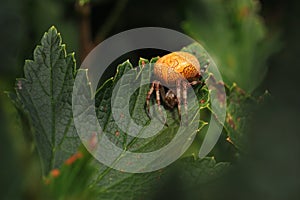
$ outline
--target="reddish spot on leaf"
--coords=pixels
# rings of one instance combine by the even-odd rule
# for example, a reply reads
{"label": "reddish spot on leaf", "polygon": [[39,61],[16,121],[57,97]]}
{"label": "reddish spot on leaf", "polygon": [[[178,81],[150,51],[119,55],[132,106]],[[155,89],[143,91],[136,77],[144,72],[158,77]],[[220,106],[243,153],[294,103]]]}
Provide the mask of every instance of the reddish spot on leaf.
{"label": "reddish spot on leaf", "polygon": [[206,102],[203,98],[201,101],[200,99],[200,103],[203,104]]}
{"label": "reddish spot on leaf", "polygon": [[19,79],[17,83],[17,87],[20,91],[22,88],[22,83]]}
{"label": "reddish spot on leaf", "polygon": [[93,132],[91,137],[89,141],[89,146],[91,150],[94,150],[96,147],[98,142],[97,133],[95,132]]}
{"label": "reddish spot on leaf", "polygon": [[226,139],[229,143],[233,144],[232,139],[231,141],[230,137],[227,137]]}
{"label": "reddish spot on leaf", "polygon": [[53,169],[52,171],[51,169],[51,173],[50,171],[51,176],[55,178],[59,176],[60,174],[60,170],[58,169]]}
{"label": "reddish spot on leaf", "polygon": [[238,87],[235,87],[235,90],[242,95],[246,95],[246,92],[242,89]]}
{"label": "reddish spot on leaf", "polygon": [[142,68],[146,67],[145,66],[145,62],[146,61],[142,60]]}
{"label": "reddish spot on leaf", "polygon": [[238,17],[241,19],[243,19],[249,15],[249,8],[245,6],[246,7],[242,7],[239,11]]}
{"label": "reddish spot on leaf", "polygon": [[47,185],[49,185],[51,181],[49,180],[51,179],[48,178],[44,179],[44,183]]}
{"label": "reddish spot on leaf", "polygon": [[219,81],[217,82],[215,78],[213,77],[215,76],[210,76],[208,80],[207,81],[208,85],[209,83],[209,89],[212,89],[216,91],[217,95],[217,97],[221,105],[224,106],[226,101],[226,95],[224,85],[224,83]]}
{"label": "reddish spot on leaf", "polygon": [[76,153],[67,159],[65,162],[66,165],[71,165],[72,164],[77,160],[83,157],[83,154],[80,152],[78,152]]}
{"label": "reddish spot on leaf", "polygon": [[235,130],[236,126],[231,115],[229,114],[228,113],[227,118],[226,120],[229,125],[233,130],[234,128]]}
{"label": "reddish spot on leaf", "polygon": [[83,157],[83,154],[81,152],[77,152],[76,157],[77,155],[78,160],[79,159]]}
{"label": "reddish spot on leaf", "polygon": [[120,136],[120,132],[118,130],[115,132],[115,136],[118,137]]}

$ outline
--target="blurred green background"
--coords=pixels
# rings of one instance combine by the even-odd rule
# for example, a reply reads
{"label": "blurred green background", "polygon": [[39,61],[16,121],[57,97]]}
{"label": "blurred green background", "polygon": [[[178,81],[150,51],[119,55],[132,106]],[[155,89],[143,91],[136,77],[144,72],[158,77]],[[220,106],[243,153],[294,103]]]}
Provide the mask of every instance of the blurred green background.
{"label": "blurred green background", "polygon": [[[247,91],[259,94],[268,89],[272,96],[268,103],[257,112],[251,123],[247,137],[248,151],[227,176],[212,184],[207,185],[202,188],[193,188],[185,192],[197,199],[300,199],[300,133],[298,125],[300,108],[299,104],[300,98],[298,83],[300,72],[300,64],[298,56],[300,40],[299,11],[300,1],[270,0],[261,0],[260,10],[257,11],[266,27],[258,28],[254,20],[254,28],[246,29],[248,34],[238,32],[238,25],[251,22],[241,22],[231,23],[236,19],[228,17],[222,10],[226,10],[228,5],[226,0],[221,1],[193,0],[189,1],[175,0],[171,2],[155,0],[148,1],[132,0],[94,0],[89,7],[79,7],[74,0],[2,0],[0,8],[0,22],[1,26],[0,37],[1,44],[0,55],[1,59],[0,70],[0,190],[0,199],[37,199],[36,194],[40,188],[39,170],[37,158],[32,155],[32,141],[29,133],[29,129],[21,120],[16,110],[4,92],[14,90],[15,77],[22,77],[24,59],[32,59],[32,52],[43,34],[50,26],[55,25],[61,33],[68,52],[75,52],[78,66],[80,61],[93,46],[108,37],[119,32],[132,28],[147,26],[156,26],[174,29],[189,34],[197,39],[204,41],[204,46],[215,56],[216,60],[220,59],[221,70],[228,82],[234,81]],[[173,181],[157,193],[157,199],[165,199],[171,196],[175,199],[181,199],[187,195],[176,191],[183,187],[174,177]],[[247,55],[238,54],[242,47],[249,50]],[[252,36],[257,34],[259,39],[258,43],[254,45]],[[241,15],[247,15],[247,10],[242,10]],[[228,60],[228,68],[224,60]],[[232,37],[241,39],[235,41]],[[227,23],[234,24],[227,27]],[[263,44],[270,44],[266,48]],[[234,12],[229,9],[228,13]],[[260,31],[265,33],[256,33]]]}

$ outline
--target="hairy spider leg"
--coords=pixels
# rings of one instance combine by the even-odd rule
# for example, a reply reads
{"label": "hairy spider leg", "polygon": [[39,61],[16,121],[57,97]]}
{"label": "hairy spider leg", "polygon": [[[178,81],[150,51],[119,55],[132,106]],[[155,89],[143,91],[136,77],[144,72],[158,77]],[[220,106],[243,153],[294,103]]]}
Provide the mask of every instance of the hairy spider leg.
{"label": "hairy spider leg", "polygon": [[183,86],[182,92],[184,108],[184,114],[186,115],[186,119],[185,119],[186,121],[185,122],[187,126],[188,122],[188,112],[187,97],[187,87],[188,83],[184,81],[182,83],[182,88]]}
{"label": "hairy spider leg", "polygon": [[176,94],[178,102],[178,111],[179,117],[181,120],[181,93],[180,95],[181,91],[181,84],[180,80],[177,80],[176,83]]}
{"label": "hairy spider leg", "polygon": [[202,81],[198,80],[190,82],[189,81],[189,85],[192,86],[200,84],[202,84]]}
{"label": "hairy spider leg", "polygon": [[194,86],[200,84],[201,85],[200,89],[202,89],[202,88],[205,84],[206,83],[199,80],[197,80],[195,81],[189,82],[189,86]]}
{"label": "hairy spider leg", "polygon": [[163,102],[166,102],[165,97],[166,97],[166,93],[164,88],[162,85],[160,88],[160,92]]}
{"label": "hairy spider leg", "polygon": [[147,112],[149,116],[150,117],[151,117],[150,114],[150,99],[152,92],[153,94],[155,83],[155,81],[153,81],[151,85],[150,89],[147,94],[146,100]]}
{"label": "hairy spider leg", "polygon": [[166,121],[166,120],[163,115],[161,107],[160,94],[160,83],[159,81],[155,81],[155,85],[156,97],[156,101],[158,108],[158,110],[160,114],[162,117],[162,121],[165,125]]}

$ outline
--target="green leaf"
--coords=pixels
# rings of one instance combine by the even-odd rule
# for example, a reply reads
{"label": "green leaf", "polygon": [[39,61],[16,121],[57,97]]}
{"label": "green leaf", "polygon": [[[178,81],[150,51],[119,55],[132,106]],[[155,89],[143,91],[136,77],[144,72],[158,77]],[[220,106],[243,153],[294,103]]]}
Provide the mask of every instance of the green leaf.
{"label": "green leaf", "polygon": [[91,154],[87,151],[83,144],[79,149],[79,151],[74,154],[66,160],[62,166],[58,170],[58,168],[51,170],[48,176],[44,178],[45,186],[50,192],[52,199],[93,199],[96,194],[94,190],[90,189],[89,186],[90,181],[96,170],[90,163],[92,158]]}
{"label": "green leaf", "polygon": [[251,0],[231,0],[227,1],[219,0],[199,0],[189,4],[186,10],[186,20],[183,24],[183,29],[189,34],[202,43],[216,62],[223,76],[225,82],[230,85],[235,82],[246,91],[251,92],[260,84],[264,77],[268,68],[267,63],[268,57],[279,49],[280,45],[278,41],[278,34],[272,33],[271,37],[258,14],[259,8],[259,2]]}
{"label": "green leaf", "polygon": [[135,174],[122,172],[112,169],[110,169],[107,173],[102,176],[100,180],[98,180],[96,186],[95,184],[93,188],[97,191],[96,199],[103,200],[108,199],[106,200],[141,199],[147,199],[152,192],[156,184],[160,183],[160,177],[163,172],[159,171],[149,173]]}
{"label": "green leaf", "polygon": [[[178,113],[176,108],[172,110],[168,109],[166,110],[167,114],[167,120],[168,126],[165,126],[162,131],[158,133],[155,137],[151,137],[146,139],[133,137],[127,134],[118,127],[111,113],[111,104],[112,92],[116,84],[123,75],[130,70],[133,69],[129,61],[126,61],[119,65],[118,68],[117,73],[113,79],[109,79],[97,92],[96,97],[96,110],[100,125],[103,129],[103,131],[109,133],[108,136],[114,143],[120,147],[134,151],[153,151],[154,149],[158,149],[168,143],[173,137],[175,135],[179,125]],[[147,93],[149,90],[149,85],[142,85],[138,90],[133,93],[129,103],[129,112],[133,120],[138,124],[142,126],[149,124],[150,120],[145,107]],[[116,88],[120,92],[128,92],[130,82],[134,80],[141,81],[141,79],[150,81],[152,75],[151,71],[141,67],[140,72],[133,70],[130,74],[126,74],[126,78],[123,78],[120,88]],[[197,93],[200,98],[207,98],[208,89],[203,89],[202,93]],[[156,59],[149,61],[145,59],[141,59],[145,64],[150,63],[146,66],[151,68]],[[199,121],[199,128],[207,122]],[[148,73],[141,73],[144,69]],[[204,104],[208,103],[206,99],[203,103]],[[122,97],[122,93],[118,96]],[[117,98],[115,101],[119,101]],[[152,98],[153,102],[154,98]]]}
{"label": "green leaf", "polygon": [[[220,86],[225,88],[226,94],[226,117],[224,122],[220,122],[224,127],[223,136],[219,139],[219,143],[212,152],[213,154],[223,155],[219,157],[236,157],[234,152],[243,151],[245,147],[245,137],[249,129],[248,125],[251,123],[252,117],[254,113],[259,107],[263,100],[267,95],[267,93],[259,97],[255,97],[248,93],[242,89],[235,83],[231,85],[223,82],[217,83],[214,79],[213,75],[209,76],[205,75],[206,81],[217,88]],[[209,59],[207,55],[200,47],[197,43],[195,43],[181,49],[193,54],[201,61],[199,66],[204,66]],[[209,102],[206,106],[212,114],[215,114],[211,108],[208,97],[207,100],[203,102]],[[232,148],[228,147],[228,142],[235,147],[238,151],[232,151]],[[223,99],[223,97],[217,95],[218,99]],[[224,149],[228,150],[224,153]],[[227,142],[223,139],[226,138]],[[205,94],[201,96],[205,97]]]}
{"label": "green leaf", "polygon": [[33,60],[26,60],[24,68],[24,78],[16,80],[16,95],[11,95],[17,107],[21,107],[27,112],[31,120],[31,123],[34,128],[34,136],[37,149],[39,153],[42,165],[43,173],[45,175],[52,169],[61,165],[63,161],[75,152],[78,148],[80,141],[78,137],[73,123],[72,110],[72,94],[75,72],[75,65],[74,54],[66,54],[65,47],[62,43],[61,36],[53,26],[44,35],[41,41],[41,46],[37,46],[34,52]]}
{"label": "green leaf", "polygon": [[[177,132],[179,124],[178,117],[178,113],[176,108],[172,110],[166,109],[168,126],[166,126],[154,136],[149,138],[137,138],[129,135],[118,127],[111,113],[111,101],[113,88],[121,92],[118,98],[122,97],[122,92],[128,92],[129,83],[134,80],[139,81],[145,80],[150,81],[152,77],[151,70],[145,71],[150,73],[141,73],[142,71],[148,69],[141,67],[131,71],[132,67],[129,61],[126,61],[117,67],[117,73],[113,78],[108,80],[99,88],[95,97],[96,112],[101,126],[108,137],[115,145],[125,150],[129,150],[133,152],[150,152],[158,149],[169,143]],[[98,164],[100,169],[98,175],[94,181],[93,185],[99,192],[99,199],[123,199],[143,197],[149,191],[160,175],[161,173],[157,172],[153,172],[145,174],[134,174],[122,172],[106,167],[101,164]],[[129,105],[129,112],[132,119],[138,124],[144,126],[150,123],[150,119],[145,108],[146,96],[150,86],[146,84],[137,89],[130,98]],[[207,107],[209,103],[208,96],[208,91],[206,87],[202,88],[198,87],[196,89],[196,94],[201,101],[203,106],[199,108],[196,104],[194,109],[199,111]],[[150,64],[145,66],[150,68],[153,67],[153,63],[156,62],[157,58],[153,58],[150,62],[145,59],[141,59],[139,63]],[[197,132],[191,134],[197,134],[207,123],[201,120],[197,122],[199,126]],[[120,86],[115,86],[122,76],[123,77]],[[152,97],[152,104],[154,104],[154,97]],[[118,99],[114,99],[114,101],[119,101]]]}
{"label": "green leaf", "polygon": [[167,168],[155,172],[140,174],[133,174],[121,172],[112,169],[106,176],[103,176],[102,180],[97,186],[98,190],[97,199],[121,199],[119,200],[128,199],[154,199],[151,197],[156,195],[154,194],[162,188],[168,187],[169,179],[174,176],[178,176],[180,184],[182,185],[181,192],[191,191],[191,188],[196,190],[203,185],[213,181],[219,178],[229,170],[230,166],[229,162],[221,162],[217,163],[213,157],[207,157],[203,159],[194,158],[190,156],[179,160]]}
{"label": "green leaf", "polygon": [[221,162],[217,163],[214,157],[206,157],[202,159],[191,157],[187,157],[177,162],[175,165],[178,169],[183,169],[185,170],[181,170],[180,175],[181,180],[186,184],[187,184],[186,188],[198,186],[212,181],[218,178],[228,170],[230,166],[230,163],[226,162]]}
{"label": "green leaf", "polygon": [[[53,26],[44,36],[41,41],[42,45],[37,47],[34,53],[34,59],[25,63],[24,70],[25,78],[16,80],[16,93],[10,95],[16,106],[27,112],[30,118],[33,128],[36,145],[42,161],[43,172],[46,176],[51,169],[61,167],[62,172],[66,170],[63,162],[77,151],[80,142],[75,129],[72,112],[72,93],[75,74],[80,75],[81,88],[90,91],[86,69],[75,72],[75,62],[72,54],[66,55],[65,46],[61,44],[61,37]],[[164,126],[162,130],[154,136],[147,138],[134,137],[127,134],[130,128],[130,123],[125,130],[120,130],[112,114],[111,101],[123,103],[122,95],[128,88],[130,91],[130,80],[139,83],[153,80],[151,69],[158,58],[154,58],[150,61],[141,58],[139,64],[150,64],[146,67],[141,66],[133,69],[132,65],[127,61],[119,65],[116,75],[111,79],[107,80],[96,92],[95,96],[96,113],[100,124],[108,138],[118,147],[134,152],[149,152],[160,148],[170,142],[176,134],[179,127],[179,118],[177,109],[166,109],[166,113],[168,126]],[[92,163],[93,167],[97,167],[98,171],[91,180],[89,189],[96,191],[98,199],[129,199],[144,198],[157,183],[164,170],[141,174],[126,173],[112,169],[94,161],[87,161]],[[134,122],[142,126],[148,125],[150,121],[145,105],[147,92],[149,91],[149,84],[144,84],[131,94],[128,107],[130,115]],[[197,113],[203,110],[208,110],[210,104],[209,91],[206,86],[198,86],[194,88],[199,102],[192,106],[188,113]],[[206,126],[209,113],[195,121],[191,114],[189,124],[196,124],[199,129],[189,133],[192,137],[197,134]],[[210,169],[213,164],[196,161],[195,167]],[[91,102],[92,93],[82,96],[79,102]],[[200,63],[203,67],[207,61],[207,54],[201,53]],[[72,188],[66,176],[62,175],[65,180],[57,179],[59,183],[68,183],[68,188]],[[113,88],[122,94],[112,100]],[[56,191],[57,195],[70,193],[62,191]],[[152,95],[151,105],[155,105],[155,100]],[[82,178],[85,182],[82,187],[86,184],[87,178]],[[55,190],[59,190],[60,187],[54,186]],[[120,86],[116,83],[121,80]],[[204,74],[203,78],[209,77]],[[198,178],[206,180],[200,176]]]}
{"label": "green leaf", "polygon": [[[231,168],[230,163],[226,162],[219,162],[217,163],[214,157],[206,157],[202,159],[192,157],[188,157],[177,161],[171,168],[173,169],[167,171],[167,177],[162,176],[162,179],[168,178],[165,183],[166,185],[161,185],[163,196],[170,196],[176,194],[181,197],[178,199],[206,199],[212,195],[209,194],[217,192],[215,185],[221,180],[228,175]],[[160,197],[155,199],[161,199]]]}
{"label": "green leaf", "polygon": [[227,114],[225,123],[224,128],[228,136],[227,140],[240,150],[244,150],[245,146],[246,146],[245,141],[247,134],[247,130],[249,130],[248,124],[251,124],[252,118],[254,114],[263,103],[266,97],[268,99],[268,92],[257,98],[250,95],[244,91],[235,84],[234,83],[230,89],[229,87],[229,94],[227,98]]}

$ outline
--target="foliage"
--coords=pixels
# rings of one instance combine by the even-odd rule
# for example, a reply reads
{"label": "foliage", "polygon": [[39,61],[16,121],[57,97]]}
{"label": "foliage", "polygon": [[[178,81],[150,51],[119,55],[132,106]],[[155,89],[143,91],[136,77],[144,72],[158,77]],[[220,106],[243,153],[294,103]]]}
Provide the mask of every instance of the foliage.
{"label": "foliage", "polygon": [[[267,71],[267,60],[272,54],[278,50],[279,46],[277,39],[278,35],[269,36],[261,18],[258,14],[260,5],[258,1],[248,0],[200,0],[195,1],[186,8],[186,12],[187,18],[183,25],[184,30],[202,43],[216,61],[226,83],[231,84],[235,82],[246,91],[251,92],[261,83]],[[203,9],[199,12],[199,6]]]}
{"label": "foliage", "polygon": [[[41,40],[41,46],[37,46],[34,52],[34,60],[25,62],[24,70],[25,78],[17,79],[16,86],[16,93],[10,93],[10,97],[18,108],[28,114],[33,128],[35,143],[41,160],[46,186],[54,197],[67,199],[76,197],[106,199],[127,199],[148,198],[151,193],[151,189],[160,184],[164,184],[164,178],[175,169],[189,169],[187,175],[185,170],[178,170],[178,175],[184,177],[183,181],[187,183],[192,181],[196,185],[205,183],[217,178],[220,174],[225,173],[229,166],[229,162],[216,163],[214,158],[208,157],[201,160],[193,157],[194,153],[186,154],[184,158],[179,160],[176,165],[155,172],[140,174],[125,173],[105,166],[92,159],[90,154],[82,149],[77,152],[80,144],[74,125],[71,107],[71,97],[74,78],[81,71],[76,71],[76,67],[73,54],[66,54],[65,47],[61,42],[61,37],[54,27],[51,27]],[[126,134],[118,129],[111,114],[110,101],[112,91],[120,77],[130,70],[133,66],[127,61],[119,65],[115,77],[105,82],[96,93],[96,110],[99,121],[109,135],[111,141],[123,148],[133,151],[151,151],[160,147],[172,139],[178,125],[178,117],[175,110],[167,110],[168,124],[158,135],[149,139],[137,139]],[[241,135],[245,127],[238,119],[242,117],[247,118],[243,113],[237,114],[241,109],[242,104],[239,99],[247,100],[248,96],[235,86],[231,88],[225,85],[228,91],[229,97],[227,101],[229,102],[228,112],[231,118],[227,118],[225,126],[227,136],[231,138],[230,142],[223,140],[229,145],[235,144],[239,148],[240,135],[236,138],[235,126],[239,128]],[[150,86],[145,85],[139,88],[131,98],[129,107],[132,118],[139,123],[145,125],[150,121],[145,109],[145,96]],[[206,61],[205,52],[201,52],[192,45],[182,49],[202,56],[198,58],[203,66]],[[151,74],[141,77],[139,72],[146,69],[142,67],[128,75],[128,79],[151,79]],[[207,97],[210,92],[206,86],[195,88],[196,94],[200,100]],[[209,99],[200,102],[200,108],[198,112],[204,111],[209,113],[211,109]],[[199,121],[199,133],[207,123],[208,115]],[[140,63],[149,63],[150,68],[157,59],[156,57],[150,61],[141,58]],[[233,118],[236,125],[232,125]]]}
{"label": "foliage", "polygon": [[26,60],[24,68],[25,78],[17,80],[16,87],[16,94],[11,94],[12,98],[18,107],[23,109],[30,115],[31,123],[34,128],[34,134],[37,148],[40,155],[44,175],[49,173],[51,169],[60,166],[64,160],[74,153],[79,148],[79,140],[73,124],[71,99],[74,79],[75,62],[73,54],[66,55],[65,46],[61,44],[61,37],[53,26],[43,37],[41,41],[42,46],[37,46],[34,52],[34,60]]}

